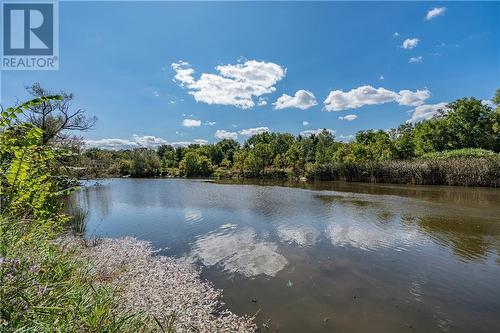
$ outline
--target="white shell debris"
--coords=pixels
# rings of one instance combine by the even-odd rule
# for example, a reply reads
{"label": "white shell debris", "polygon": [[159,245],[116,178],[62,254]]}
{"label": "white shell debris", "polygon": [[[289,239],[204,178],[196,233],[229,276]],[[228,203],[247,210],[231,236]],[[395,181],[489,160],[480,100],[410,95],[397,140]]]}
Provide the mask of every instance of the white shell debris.
{"label": "white shell debris", "polygon": [[103,239],[94,246],[82,248],[81,255],[94,263],[94,272],[97,278],[105,281],[119,290],[120,304],[119,311],[130,311],[137,312],[142,311],[154,316],[166,327],[170,317],[175,316],[174,327],[174,332],[255,332],[256,328],[252,318],[247,316],[238,316],[227,310],[221,310],[221,303],[222,290],[217,290],[208,282],[201,280],[199,273],[191,265],[169,257],[155,255],[151,243],[129,237],[118,239]]}

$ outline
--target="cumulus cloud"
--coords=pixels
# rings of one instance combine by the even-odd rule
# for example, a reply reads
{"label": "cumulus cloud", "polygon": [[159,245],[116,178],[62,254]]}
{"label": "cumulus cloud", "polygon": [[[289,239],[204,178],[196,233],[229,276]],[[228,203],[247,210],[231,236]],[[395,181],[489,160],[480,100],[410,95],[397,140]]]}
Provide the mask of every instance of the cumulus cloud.
{"label": "cumulus cloud", "polygon": [[396,100],[400,105],[409,106],[415,106],[422,105],[431,95],[430,91],[426,89],[422,90],[416,90],[415,92],[408,90],[401,90],[398,95],[399,95],[397,99]]}
{"label": "cumulus cloud", "polygon": [[408,121],[413,123],[425,120],[431,119],[442,112],[448,112],[447,103],[442,103],[423,105],[417,106],[413,111],[411,117]]}
{"label": "cumulus cloud", "polygon": [[492,100],[482,100],[481,102],[482,104],[491,108],[495,108],[496,106],[493,102]]}
{"label": "cumulus cloud", "polygon": [[104,139],[96,139],[98,140],[89,139],[85,140],[85,146],[87,149],[94,148],[98,148],[110,150],[129,149],[138,148],[137,143],[133,141],[125,139],[111,138]]}
{"label": "cumulus cloud", "polygon": [[192,75],[193,75],[195,71],[190,67],[189,63],[188,63],[184,61],[180,61],[176,63],[172,63],[171,67],[174,71],[175,72],[174,81],[184,87],[191,85],[195,83],[195,81]]}
{"label": "cumulus cloud", "polygon": [[286,69],[274,63],[253,60],[249,60],[244,63],[221,65],[215,68],[218,74],[214,74],[202,73],[198,80],[193,77],[194,72],[189,63],[180,61],[171,65],[175,73],[174,80],[181,86],[187,88],[196,101],[209,104],[230,105],[245,109],[255,106],[254,97],[258,97],[276,91],[274,85],[284,77],[286,73]]}
{"label": "cumulus cloud", "polygon": [[215,138],[220,139],[231,139],[235,140],[239,137],[238,136],[237,132],[232,132],[224,130],[217,130],[215,133]]}
{"label": "cumulus cloud", "polygon": [[446,7],[437,7],[428,11],[425,17],[425,20],[429,21],[439,16],[444,15],[445,11],[446,11]]}
{"label": "cumulus cloud", "polygon": [[180,147],[178,146],[186,147],[193,144],[204,145],[208,144],[208,140],[202,139],[195,139],[191,141],[183,141],[173,142],[169,144],[175,147]]}
{"label": "cumulus cloud", "polygon": [[379,80],[384,80],[385,78],[382,74],[379,78]]}
{"label": "cumulus cloud", "polygon": [[331,91],[324,102],[325,108],[328,111],[339,111],[358,108],[367,105],[374,105],[392,102],[396,102],[401,105],[406,105],[415,106],[423,104],[426,99],[430,97],[430,92],[426,89],[413,92],[409,90],[402,90],[399,92],[392,91],[381,87],[377,88],[367,85],[350,90],[347,92],[340,90]]}
{"label": "cumulus cloud", "polygon": [[138,144],[139,146],[149,148],[156,148],[161,145],[165,144],[169,143],[165,140],[159,137],[151,136],[149,135],[141,136],[134,134],[133,137],[134,142]]}
{"label": "cumulus cloud", "polygon": [[139,148],[143,148],[156,149],[160,146],[166,144],[171,145],[175,147],[182,146],[188,146],[191,144],[206,144],[209,142],[204,139],[195,139],[192,141],[170,142],[162,138],[154,136],[147,135],[141,136],[134,134],[131,139],[105,138],[96,140],[88,139],[84,141],[86,149],[94,148],[98,148],[110,150],[132,149]]}
{"label": "cumulus cloud", "polygon": [[314,95],[310,91],[304,90],[298,90],[293,97],[286,94],[284,94],[280,97],[279,97],[275,103],[273,103],[275,109],[294,108],[298,108],[302,110],[305,110],[313,106],[318,105]]}
{"label": "cumulus cloud", "polygon": [[266,98],[260,97],[259,96],[258,103],[257,102],[258,106],[263,106],[267,105],[267,101]]}
{"label": "cumulus cloud", "polygon": [[309,124],[309,122],[307,121],[303,121],[302,124],[304,126],[308,126]]}
{"label": "cumulus cloud", "polygon": [[267,127],[255,127],[257,128],[252,128],[244,129],[239,131],[239,134],[245,136],[252,136],[258,134],[265,133],[263,132],[268,132],[271,130]]}
{"label": "cumulus cloud", "polygon": [[350,135],[340,135],[337,137],[339,140],[347,142],[352,140],[353,138],[354,140],[354,135],[352,134],[348,134]]}
{"label": "cumulus cloud", "polygon": [[393,37],[400,37],[400,34],[398,32],[394,32],[393,35]]}
{"label": "cumulus cloud", "polygon": [[190,119],[184,119],[183,122],[183,126],[186,127],[197,127],[201,126],[201,122],[200,120]]}
{"label": "cumulus cloud", "polygon": [[300,135],[307,137],[311,136],[312,135],[316,135],[320,133],[324,130],[325,130],[333,135],[335,135],[335,130],[323,128],[319,128],[315,130],[305,130],[300,132]]}
{"label": "cumulus cloud", "polygon": [[417,46],[420,40],[417,38],[411,38],[413,39],[408,38],[403,41],[402,48],[407,49],[411,49]]}
{"label": "cumulus cloud", "polygon": [[217,123],[214,121],[205,121],[204,125],[205,124],[207,126],[213,126]]}
{"label": "cumulus cloud", "polygon": [[357,116],[353,114],[348,114],[350,115],[342,116],[337,117],[341,120],[352,121],[358,118],[357,117]]}
{"label": "cumulus cloud", "polygon": [[416,56],[418,57],[413,57],[409,58],[409,61],[407,62],[412,63],[421,63],[423,61],[423,57],[421,56]]}

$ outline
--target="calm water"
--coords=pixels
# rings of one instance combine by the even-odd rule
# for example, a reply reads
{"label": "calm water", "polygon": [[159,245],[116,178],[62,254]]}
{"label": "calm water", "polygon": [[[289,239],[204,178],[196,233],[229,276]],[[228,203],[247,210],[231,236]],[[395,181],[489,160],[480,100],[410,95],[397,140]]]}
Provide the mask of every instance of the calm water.
{"label": "calm water", "polygon": [[224,290],[224,300],[229,308],[240,314],[253,314],[260,310],[256,320],[259,325],[266,321],[271,331],[288,332],[500,332],[500,189],[378,185],[330,182],[293,186],[285,184],[217,183],[197,180],[147,179],[118,179],[101,182],[102,186],[88,186],[76,193],[75,200],[90,212],[87,228],[87,235],[115,237],[130,235],[150,241],[164,254],[178,257],[201,266],[205,278]]}

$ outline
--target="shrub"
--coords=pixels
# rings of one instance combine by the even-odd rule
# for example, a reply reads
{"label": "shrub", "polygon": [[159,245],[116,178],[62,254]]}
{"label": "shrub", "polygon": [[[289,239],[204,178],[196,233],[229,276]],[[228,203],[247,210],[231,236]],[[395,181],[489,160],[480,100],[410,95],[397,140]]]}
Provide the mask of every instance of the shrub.
{"label": "shrub", "polygon": [[462,149],[445,151],[441,152],[433,152],[424,154],[421,158],[424,159],[451,159],[474,158],[500,158],[500,154],[496,153],[492,151],[478,148],[464,148]]}

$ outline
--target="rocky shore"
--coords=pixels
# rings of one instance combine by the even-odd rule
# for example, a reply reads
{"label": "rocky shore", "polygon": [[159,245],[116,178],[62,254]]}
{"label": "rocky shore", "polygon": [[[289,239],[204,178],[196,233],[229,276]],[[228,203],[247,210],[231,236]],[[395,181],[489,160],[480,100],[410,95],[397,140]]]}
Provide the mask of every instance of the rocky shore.
{"label": "rocky shore", "polygon": [[160,324],[165,331],[182,332],[254,332],[257,328],[250,316],[239,316],[223,308],[222,298],[222,291],[214,288],[212,284],[200,278],[200,272],[188,263],[181,262],[173,258],[156,255],[150,243],[128,237],[119,239],[101,239],[91,242],[76,238],[65,239],[64,246],[76,247],[76,255],[91,262],[92,274],[97,282],[106,284],[115,290],[120,304],[117,310],[123,313],[140,313]]}

